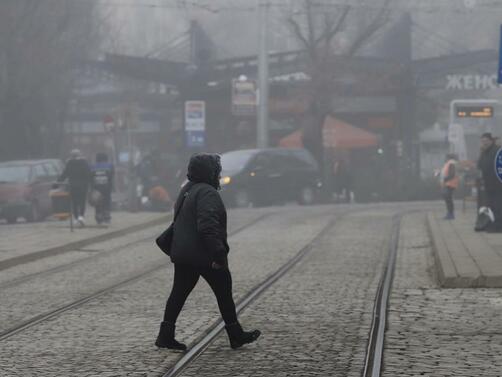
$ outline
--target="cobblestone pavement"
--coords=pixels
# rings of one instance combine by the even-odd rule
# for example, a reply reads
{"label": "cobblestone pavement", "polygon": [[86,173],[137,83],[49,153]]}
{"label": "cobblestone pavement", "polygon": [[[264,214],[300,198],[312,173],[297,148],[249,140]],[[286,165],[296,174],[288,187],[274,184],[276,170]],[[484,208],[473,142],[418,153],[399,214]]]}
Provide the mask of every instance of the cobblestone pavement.
{"label": "cobblestone pavement", "polygon": [[120,253],[125,249],[142,242],[151,243],[154,235],[159,234],[164,229],[166,225],[160,225],[151,227],[105,241],[92,244],[76,250],[70,250],[64,253],[53,256],[40,259],[32,262],[20,264],[0,272],[0,290],[3,284],[10,284],[17,279],[21,279],[27,276],[63,266],[88,258],[100,258],[104,255],[110,253]]}
{"label": "cobblestone pavement", "polygon": [[384,367],[384,376],[502,376],[502,289],[439,289],[434,276],[432,250],[425,226],[424,214],[414,214],[405,218],[402,226],[397,268],[391,300],[386,339]]}
{"label": "cobblestone pavement", "polygon": [[[313,251],[240,315],[245,328],[259,328],[264,332],[259,341],[238,351],[231,350],[224,333],[184,372],[185,376],[361,376],[374,297],[389,239],[393,214],[405,208],[427,210],[423,204],[384,205],[373,206],[301,207],[230,211],[230,226],[235,229],[270,211],[274,213],[230,239],[231,255],[230,261],[234,279],[234,296],[238,299],[312,240],[334,215],[349,211],[328,234],[315,242]],[[390,306],[383,373],[387,376],[502,376],[502,289],[440,289],[436,284],[432,255],[423,212],[403,217],[396,272]],[[172,280],[172,265],[165,268],[0,342],[0,376],[161,376],[180,355],[167,350],[157,350],[153,344]],[[140,241],[150,233],[143,231],[138,233],[139,242],[122,250],[123,240],[113,240],[97,245],[90,251],[77,251],[38,262],[4,271],[0,275],[0,327],[73,300],[121,279],[140,269],[165,263],[165,259],[150,241]],[[178,323],[178,339],[190,344],[200,338],[208,327],[219,318],[216,303],[207,285],[201,281],[190,297]],[[60,266],[96,253],[95,258],[58,272],[3,289],[2,284],[26,274]],[[152,239],[161,228],[150,228]]]}
{"label": "cobblestone pavement", "polygon": [[[165,350],[157,350],[153,345],[172,277],[171,265],[146,278],[116,290],[84,305],[20,333],[1,342],[0,370],[8,376],[69,376],[73,375],[92,376],[158,375],[174,362],[178,355]],[[312,207],[307,215],[302,207],[280,211],[229,239],[232,252],[230,261],[234,277],[234,295],[238,298],[282,264],[312,239],[332,217],[333,208]],[[207,285],[200,283],[189,300],[178,324],[179,338],[187,342],[192,342],[203,334],[204,330],[219,317],[215,301]],[[49,283],[44,279],[44,288],[51,291],[46,299],[50,305],[59,298],[51,292],[59,290],[57,285],[64,281],[66,286],[60,293],[69,291],[74,293],[88,288],[96,280],[102,281],[115,272],[101,267],[102,263],[97,263],[83,271],[59,278]],[[131,254],[146,253],[144,245],[124,254],[120,252],[113,264],[125,269],[138,261],[131,258]],[[2,308],[17,304],[15,299],[3,306],[3,300],[16,295],[18,300],[37,286],[32,285],[21,292],[13,291],[2,297]],[[17,310],[30,310],[30,305],[25,305]],[[68,286],[68,279],[74,282]],[[230,223],[234,224],[231,214]],[[31,305],[37,305],[32,299]]]}
{"label": "cobblestone pavement", "polygon": [[[167,257],[155,247],[153,240],[167,225],[154,227],[138,232],[101,243],[91,245],[93,251],[75,251],[62,255],[48,258],[2,272],[2,278],[0,282],[0,305],[2,309],[0,313],[0,331],[4,331],[21,322],[79,299],[121,281],[129,276],[133,276],[162,264],[168,263]],[[230,231],[253,221],[263,215],[262,210],[252,212],[238,212],[230,214],[232,221]],[[53,273],[40,275],[18,283],[17,281],[27,275],[45,271],[48,269],[56,269]]]}
{"label": "cobblestone pavement", "polygon": [[387,251],[392,222],[392,212],[384,210],[353,213],[337,223],[333,231],[315,243],[315,250],[279,281],[240,316],[246,328],[259,328],[263,335],[256,343],[236,352],[230,349],[224,333],[182,374],[187,376],[360,376],[362,372],[373,307],[373,301]]}
{"label": "cobblestone pavement", "polygon": [[70,232],[68,221],[47,221],[36,223],[24,223],[9,225],[0,225],[0,262],[15,257],[54,247],[58,247],[65,244],[104,234],[136,225],[148,222],[168,215],[164,213],[142,212],[138,213],[116,212],[111,215],[113,215],[113,220],[110,226],[96,226],[89,215],[88,227],[82,228],[75,228],[74,233]]}
{"label": "cobblestone pavement", "polygon": [[[158,257],[158,249],[152,248],[153,244],[153,239],[165,229],[168,224],[154,226],[104,241],[92,244],[76,250],[71,250],[62,254],[18,265],[0,272],[0,291],[4,285],[10,285],[17,280],[22,279],[33,274],[42,273],[46,271],[61,268],[65,268],[71,263],[79,263],[82,259],[101,257],[107,254],[121,253],[125,250],[139,245],[147,250],[156,250],[150,254]],[[264,215],[279,210],[276,208],[262,209],[249,211],[233,210],[229,210],[229,230],[237,229],[244,225],[257,219]]]}

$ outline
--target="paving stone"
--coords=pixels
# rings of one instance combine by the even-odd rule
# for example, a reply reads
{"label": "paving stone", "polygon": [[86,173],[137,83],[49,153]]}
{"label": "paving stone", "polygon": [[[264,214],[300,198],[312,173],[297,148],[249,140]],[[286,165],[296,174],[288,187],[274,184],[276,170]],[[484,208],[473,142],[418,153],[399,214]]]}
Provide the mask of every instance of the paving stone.
{"label": "paving stone", "polygon": [[474,231],[474,225],[475,213],[459,214],[454,221],[439,221],[437,213],[430,213],[427,218],[434,247],[439,280],[442,286],[450,288],[483,287],[502,287],[502,256],[500,246],[492,238],[486,237],[484,233]]}
{"label": "paving stone", "polygon": [[[402,225],[398,263],[390,305],[385,345],[384,376],[418,376],[422,375],[435,376],[500,376],[502,369],[502,333],[500,329],[502,325],[502,307],[499,303],[499,299],[502,295],[502,289],[441,289],[431,272],[432,249],[428,246],[424,251],[428,258],[418,258],[408,246],[410,239],[421,240],[425,246],[429,241],[423,214],[416,214],[408,217]],[[410,275],[402,265],[413,266],[414,272]]]}
{"label": "paving stone", "polygon": [[[63,376],[74,375],[77,368],[96,375],[101,371],[117,371],[117,375],[127,375],[131,372],[147,375],[158,375],[177,359],[178,354],[163,350],[157,350],[153,344],[171,283],[173,267],[169,266],[133,284],[121,288],[62,315],[2,342],[2,352],[0,356],[0,364],[11,368],[19,375],[30,375],[34,360],[46,362],[48,367],[36,369],[36,376]],[[234,290],[236,298],[240,297],[271,272],[280,266],[317,234],[331,217],[331,209],[314,208],[310,216],[310,221],[306,221],[303,208],[299,207],[287,216],[282,215],[283,209],[279,209],[277,214],[255,225],[249,231],[240,233],[230,240],[231,252],[230,262],[234,277]],[[219,316],[214,298],[206,284],[200,283],[189,299],[178,323],[179,337],[187,343],[195,341]],[[93,267],[102,268],[101,277],[96,273],[92,278],[102,282],[104,273],[115,265],[123,267],[137,261],[128,255],[119,254],[108,263]],[[149,252],[140,246],[130,253]],[[79,272],[73,271],[74,275],[84,277],[86,273],[84,269]],[[43,354],[46,349],[53,350],[51,355]],[[235,216],[229,215],[233,227]],[[55,298],[51,296],[47,300],[54,302]],[[258,238],[260,247],[255,247]],[[255,209],[246,212],[256,213]],[[161,252],[154,250],[157,256]]]}
{"label": "paving stone", "polygon": [[70,232],[69,226],[69,222],[51,221],[47,221],[36,223],[24,223],[12,225],[0,225],[0,251],[0,263],[8,259],[21,256],[42,250],[61,246],[71,242],[80,241],[89,238],[132,227],[166,217],[167,213],[141,212],[137,213],[119,212],[113,213],[113,220],[111,226],[97,226],[92,224],[91,216],[89,216],[88,226],[84,228],[76,228],[74,232]]}
{"label": "paving stone", "polygon": [[[397,264],[389,310],[384,366],[384,376],[500,376],[502,368],[502,289],[443,289],[438,285],[430,239],[427,232],[424,211],[429,208],[427,203],[401,203],[364,206],[308,207],[292,207],[230,211],[230,224],[234,229],[269,210],[278,213],[231,238],[231,267],[234,279],[234,295],[239,298],[303,247],[340,210],[351,212],[332,231],[316,243],[314,251],[241,314],[241,320],[246,328],[257,327],[263,331],[263,337],[256,343],[236,352],[230,349],[225,335],[221,335],[184,374],[190,376],[361,376],[375,290],[385,261],[393,214],[404,209],[418,209],[422,211],[403,217]],[[155,273],[1,342],[0,376],[74,376],[78,370],[81,376],[161,376],[178,358],[179,354],[155,348],[153,344],[172,279],[172,267],[168,266]],[[137,268],[153,265],[164,258],[149,240],[116,252],[109,251],[128,243],[110,241],[99,245],[96,259],[19,286],[4,294],[0,288],[0,326],[5,321],[13,323],[30,311],[34,314],[74,299],[129,275]],[[213,295],[205,283],[199,283],[178,320],[178,339],[190,343],[196,341],[219,316]],[[0,277],[0,287],[11,279],[78,260],[80,251],[75,251],[68,260],[59,256],[46,265],[30,265]],[[155,235],[158,229],[152,229],[143,236]]]}
{"label": "paving stone", "polygon": [[255,303],[244,312],[241,318],[246,328],[259,328],[263,334],[259,341],[236,352],[229,349],[225,334],[221,335],[186,371],[183,376],[317,376],[360,376],[363,367],[368,334],[371,322],[372,306],[387,250],[392,222],[392,213],[381,210],[377,213],[367,212],[352,214],[340,221],[333,231],[314,244],[315,251],[280,280]]}
{"label": "paving stone", "polygon": [[[84,297],[123,280],[128,276],[133,276],[161,265],[169,263],[168,259],[154,244],[154,239],[167,225],[149,228],[143,231],[95,245],[101,251],[86,258],[69,259],[68,256],[57,256],[31,263],[23,268],[11,271],[10,279],[0,282],[0,331],[4,331],[9,328],[36,315],[50,311]],[[40,275],[16,285],[8,285],[12,278],[16,279],[23,278],[28,273],[36,273],[41,271],[45,268],[55,268],[63,266],[70,262],[79,262],[62,269],[48,275]],[[233,221],[230,229],[237,229],[243,225],[256,219],[263,215],[263,211],[250,213],[239,213],[232,217]]]}

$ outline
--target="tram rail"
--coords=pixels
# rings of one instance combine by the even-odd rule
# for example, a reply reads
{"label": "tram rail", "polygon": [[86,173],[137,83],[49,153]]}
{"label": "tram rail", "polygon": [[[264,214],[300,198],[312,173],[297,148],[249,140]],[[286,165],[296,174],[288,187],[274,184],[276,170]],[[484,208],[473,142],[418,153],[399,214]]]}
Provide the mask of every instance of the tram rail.
{"label": "tram rail", "polygon": [[[362,377],[380,377],[383,361],[384,342],[386,325],[388,304],[392,287],[392,283],[397,256],[401,219],[407,211],[402,211],[394,216],[392,228],[388,246],[388,252],[382,275],[380,280],[375,299],[364,367]],[[343,215],[328,223],[314,239],[286,263],[256,286],[244,297],[237,303],[237,311],[241,312],[296,265],[313,251],[313,245],[327,232],[333,228]],[[220,320],[207,330],[205,335],[200,338],[162,377],[173,377],[180,376],[210,345],[224,329],[224,322]]]}
{"label": "tram rail", "polygon": [[[119,282],[76,300],[52,310],[35,316],[25,321],[19,323],[1,332],[0,333],[0,341],[7,339],[25,330],[38,324],[49,320],[63,313],[81,306],[88,302],[96,299],[104,295],[117,289],[128,285],[147,277],[152,274],[166,267],[169,262],[166,262],[140,272]],[[273,213],[267,213],[236,229],[229,234],[229,236],[233,236],[256,224]],[[89,258],[75,262],[69,265],[61,266],[67,268],[74,267],[77,262],[83,262]]]}

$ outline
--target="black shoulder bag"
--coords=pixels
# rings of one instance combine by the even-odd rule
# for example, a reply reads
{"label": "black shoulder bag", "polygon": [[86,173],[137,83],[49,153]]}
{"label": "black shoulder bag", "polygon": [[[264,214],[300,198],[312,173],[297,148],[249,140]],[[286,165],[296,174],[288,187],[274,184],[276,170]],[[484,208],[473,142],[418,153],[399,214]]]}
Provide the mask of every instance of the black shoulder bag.
{"label": "black shoulder bag", "polygon": [[160,236],[156,238],[156,244],[166,255],[170,256],[170,251],[174,233],[174,224],[178,215],[180,211],[183,206],[185,200],[189,193],[188,190],[184,195],[181,202],[174,215],[173,221],[170,225]]}

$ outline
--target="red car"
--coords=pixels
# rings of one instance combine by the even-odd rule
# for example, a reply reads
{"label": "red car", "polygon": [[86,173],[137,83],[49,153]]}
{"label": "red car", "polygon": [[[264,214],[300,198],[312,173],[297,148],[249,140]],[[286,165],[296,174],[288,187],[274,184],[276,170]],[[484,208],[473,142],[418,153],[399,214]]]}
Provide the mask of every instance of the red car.
{"label": "red car", "polygon": [[8,223],[15,223],[20,216],[31,222],[39,221],[48,216],[51,212],[51,202],[49,193],[53,184],[61,173],[62,165],[61,161],[53,159],[54,160],[34,160],[14,161],[4,162],[0,163],[0,218],[6,219]]}

